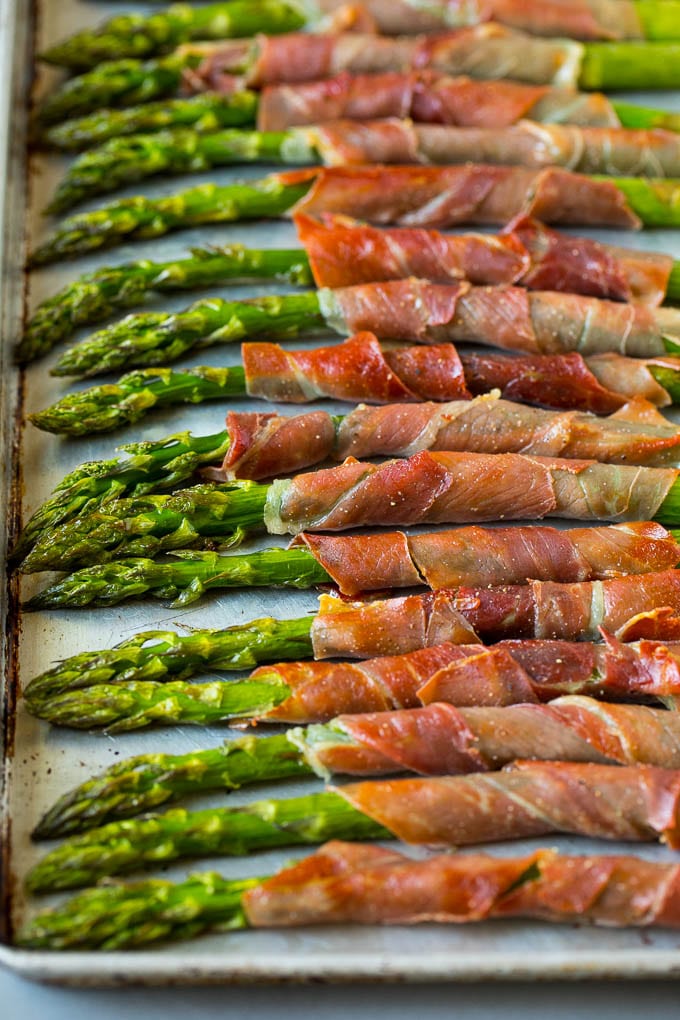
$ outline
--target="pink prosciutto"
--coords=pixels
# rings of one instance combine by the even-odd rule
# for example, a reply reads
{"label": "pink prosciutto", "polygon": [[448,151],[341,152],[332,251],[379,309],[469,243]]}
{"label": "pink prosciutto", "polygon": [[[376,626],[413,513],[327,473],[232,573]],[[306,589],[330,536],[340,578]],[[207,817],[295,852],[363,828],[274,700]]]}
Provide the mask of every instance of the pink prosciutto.
{"label": "pink prosciutto", "polygon": [[517,284],[536,290],[560,291],[657,306],[664,300],[673,263],[671,256],[608,246],[587,238],[576,238],[563,235],[528,217],[519,218],[499,235],[466,234],[454,235],[416,228],[380,229],[360,224],[347,217],[325,215],[320,221],[301,213],[294,217],[298,235],[307,253],[317,286],[335,288],[412,276],[443,284],[464,278],[474,284]]}
{"label": "pink prosciutto", "polygon": [[247,891],[242,899],[248,922],[254,928],[290,927],[320,924],[353,923],[365,924],[470,923],[494,918],[525,917],[557,923],[587,922],[609,926],[680,926],[680,864],[651,862],[632,856],[568,856],[546,848],[520,857],[493,857],[485,854],[432,856],[418,861],[383,847],[336,842],[325,844],[318,852]]}
{"label": "pink prosciutto", "polygon": [[289,474],[331,459],[395,456],[407,457],[423,451],[463,451],[481,454],[524,454],[532,456],[598,460],[606,463],[660,466],[677,464],[679,458],[680,431],[647,402],[640,399],[627,404],[607,418],[576,411],[550,411],[502,400],[494,394],[445,403],[389,404],[379,407],[360,405],[338,421],[322,409],[293,417],[257,412],[229,412],[226,421],[231,443],[221,469],[210,469],[209,477],[258,479]]}
{"label": "pink prosciutto", "polygon": [[615,108],[603,93],[580,93],[570,89],[505,81],[480,81],[464,76],[453,77],[425,70],[408,72],[391,71],[380,74],[351,74],[345,71],[334,77],[307,83],[268,85],[263,89],[258,103],[257,124],[259,130],[280,131],[296,126],[315,125],[331,120],[348,119],[365,120],[390,117],[409,118],[416,122],[468,127],[499,128],[509,126],[524,118],[545,123],[556,121],[587,126],[614,127],[620,124]]}
{"label": "pink prosciutto", "polygon": [[[463,708],[501,708],[512,705],[545,703],[569,694],[616,701],[657,700],[674,708],[680,695],[680,643],[676,641],[645,640],[626,644],[604,631],[605,643],[557,640],[506,640],[488,648],[478,644],[446,642],[417,648],[412,651],[353,662],[300,661],[258,667],[251,676],[274,679],[290,688],[289,697],[254,721],[303,724],[327,722],[339,715],[376,712],[381,713],[443,703]],[[331,640],[338,646],[336,631],[321,618],[314,632],[316,654],[324,655]],[[602,719],[607,719],[608,708],[602,708]]]}

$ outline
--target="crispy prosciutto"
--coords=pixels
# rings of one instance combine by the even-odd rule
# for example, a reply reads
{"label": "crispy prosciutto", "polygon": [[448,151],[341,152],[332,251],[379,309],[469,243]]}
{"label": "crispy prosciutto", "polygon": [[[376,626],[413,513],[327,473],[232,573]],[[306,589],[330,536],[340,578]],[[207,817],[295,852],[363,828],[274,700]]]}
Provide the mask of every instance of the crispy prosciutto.
{"label": "crispy prosciutto", "polygon": [[552,701],[549,705],[519,704],[503,707],[457,708],[447,703],[432,703],[425,707],[338,716],[327,726],[311,726],[290,730],[287,737],[302,753],[307,764],[324,778],[333,773],[369,776],[409,771],[423,775],[449,775],[494,771],[517,759],[570,761],[628,765],[643,764],[675,769],[680,768],[680,713],[640,706],[605,704],[584,696],[566,696]]}
{"label": "crispy prosciutto", "polygon": [[320,220],[299,213],[294,219],[298,235],[307,253],[317,286],[334,288],[413,276],[439,283],[465,279],[474,284],[517,284],[533,290],[560,291],[657,306],[664,300],[673,263],[671,256],[608,246],[593,240],[563,235],[528,217],[519,217],[499,235],[473,234],[454,235],[416,228],[381,229],[360,224],[347,217],[326,215]]}
{"label": "crispy prosciutto", "polygon": [[[491,641],[504,638],[555,639],[570,641],[597,640],[602,628],[626,640],[655,638],[660,634],[679,637],[680,571],[671,570],[589,582],[562,583],[536,580],[528,584],[485,587],[459,587],[371,602],[350,602],[324,595],[312,626],[313,655],[318,659],[337,657],[364,658],[403,653],[446,642],[463,643],[473,634]],[[449,700],[437,696],[427,700]]]}
{"label": "crispy prosciutto", "polygon": [[[290,687],[290,696],[255,721],[259,722],[323,723],[346,713],[386,712],[444,703],[463,708],[503,708],[509,705],[546,703],[570,694],[613,701],[637,701],[656,700],[675,708],[680,694],[680,641],[643,640],[626,644],[604,631],[605,643],[558,640],[504,640],[493,646],[450,642],[418,648],[409,652],[353,662],[299,661],[258,667],[251,676],[274,678]],[[315,632],[316,647],[323,655],[325,647],[325,624],[322,620]],[[602,709],[602,720],[614,719],[607,714],[611,705]]]}
{"label": "crispy prosciutto", "polygon": [[562,530],[538,525],[501,528],[470,527],[411,535],[400,532],[340,536],[307,534],[298,535],[293,544],[304,544],[331,577],[342,594],[355,597],[365,591],[414,586],[425,584],[435,590],[461,584],[490,585],[523,583],[529,580],[583,581],[668,569],[680,564],[680,546],[665,528],[652,522],[638,522],[633,524]]}
{"label": "crispy prosciutto", "polygon": [[654,519],[678,477],[678,469],[637,467],[515,454],[471,454],[423,451],[405,459],[386,461],[379,465],[348,459],[340,466],[277,480],[269,486],[264,513],[266,529],[273,534],[296,534],[302,531],[338,531],[360,526],[483,522],[492,520],[531,519],[554,516],[585,520],[637,521]]}
{"label": "crispy prosciutto", "polygon": [[557,166],[580,172],[621,176],[676,177],[680,175],[680,142],[677,133],[661,129],[642,130],[617,127],[583,127],[575,125],[541,124],[525,120],[505,128],[465,127],[436,124],[423,124],[392,118],[383,120],[363,121],[348,120],[332,121],[312,127],[294,129],[318,152],[324,165],[337,166],[372,164],[405,164],[454,165],[476,161],[488,164],[537,168]]}
{"label": "crispy prosciutto", "polygon": [[462,281],[447,285],[409,278],[319,291],[319,303],[328,325],[341,334],[369,330],[384,340],[409,340],[421,343],[439,343],[445,341],[470,341],[533,354],[551,354],[575,351],[583,355],[614,353],[649,358],[664,357],[668,341],[680,343],[680,310],[671,307],[653,308],[557,291],[529,291],[522,287],[477,287]]}
{"label": "crispy prosciutto", "polygon": [[314,4],[320,13],[343,20],[355,17],[365,26],[390,34],[436,31],[443,25],[451,26],[477,24],[492,20],[536,35],[557,36],[586,40],[605,39],[644,39],[643,25],[635,6],[627,0],[428,0],[427,5],[419,0],[363,0],[359,11],[346,11],[346,0],[314,0]]}
{"label": "crispy prosciutto", "polygon": [[632,397],[640,397],[659,407],[672,403],[668,392],[652,375],[656,366],[680,373],[680,358],[637,359],[615,354],[596,355],[585,359],[579,354],[514,356],[494,354],[458,353],[452,343],[421,346],[382,346],[371,332],[360,333],[341,343],[309,350],[286,350],[280,345],[267,342],[252,342],[241,345],[247,393],[250,397],[289,403],[304,403],[321,398],[380,403],[463,400],[498,389],[506,399],[532,404],[605,414],[619,410]]}
{"label": "crispy prosciutto", "polygon": [[337,842],[328,843],[313,855],[289,867],[245,893],[243,903],[249,925],[264,928],[343,923],[397,925],[433,922],[460,924],[499,918],[533,918],[556,923],[586,922],[617,927],[680,926],[680,864],[652,862],[631,856],[568,856],[546,848],[521,857],[497,857],[481,854],[432,856],[418,861],[383,847]]}
{"label": "crispy prosciutto", "polygon": [[415,123],[432,123],[463,127],[500,128],[509,126],[524,118],[543,123],[559,122],[588,126],[611,127],[621,126],[610,100],[602,93],[581,93],[571,89],[506,81],[480,81],[464,76],[454,77],[423,70],[408,72],[390,71],[380,74],[351,74],[345,71],[334,77],[306,83],[268,85],[262,91],[258,105],[257,124],[259,130],[280,131],[296,126],[315,125],[330,120],[366,120],[392,117],[412,119]]}
{"label": "crispy prosciutto", "polygon": [[314,81],[347,72],[354,74],[415,71],[425,69],[448,75],[465,75],[484,80],[508,78],[531,84],[544,84],[575,88],[578,82],[583,52],[582,44],[569,39],[541,39],[499,24],[492,23],[425,35],[409,34],[391,37],[358,31],[330,33],[294,33],[271,36],[257,35],[254,40],[237,39],[204,44],[187,44],[185,49],[204,57],[197,68],[185,74],[185,88],[193,92],[209,89],[232,92],[236,83],[258,88],[269,84]]}
{"label": "crispy prosciutto", "polygon": [[628,204],[625,194],[612,181],[598,180],[559,168],[533,170],[521,167],[475,165],[454,167],[398,166],[341,167],[292,170],[276,175],[283,184],[309,182],[309,190],[291,209],[289,216],[302,212],[316,216],[326,213],[339,213],[377,224],[443,228],[465,223],[488,225],[503,224],[517,216],[530,216],[547,223],[593,225],[639,229],[641,223]]}
{"label": "crispy prosciutto", "polygon": [[335,788],[337,793],[353,806],[405,842],[433,846],[452,846],[534,837],[551,833],[566,833],[600,839],[642,841],[662,840],[674,849],[680,849],[680,770],[641,765],[633,767],[587,763],[518,761],[498,772],[465,776],[370,780]]}
{"label": "crispy prosciutto", "polygon": [[[576,411],[551,411],[505,401],[495,394],[444,403],[390,404],[379,407],[360,405],[339,421],[320,409],[294,417],[258,412],[229,412],[226,425],[232,441],[221,469],[210,470],[210,477],[258,479],[291,473],[333,458],[338,460],[384,456],[410,456],[423,451],[464,451],[493,454],[519,453],[533,456],[599,460],[603,462],[662,466],[676,464],[680,458],[680,430],[665,419],[653,406],[640,398],[624,406],[607,418]],[[369,523],[382,523],[374,518]]]}

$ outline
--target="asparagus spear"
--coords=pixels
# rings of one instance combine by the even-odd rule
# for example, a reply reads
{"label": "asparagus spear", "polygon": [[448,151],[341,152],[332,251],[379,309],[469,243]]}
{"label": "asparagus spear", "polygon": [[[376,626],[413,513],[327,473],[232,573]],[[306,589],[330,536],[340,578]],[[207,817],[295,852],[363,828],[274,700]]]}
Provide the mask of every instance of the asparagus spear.
{"label": "asparagus spear", "polygon": [[[195,630],[185,636],[169,631],[144,631],[110,649],[81,653],[60,662],[56,666],[32,679],[23,694],[31,711],[37,711],[40,705],[62,693],[97,684],[111,685],[127,682],[166,682],[186,679],[197,673],[213,670],[240,670],[252,668],[261,663],[310,657],[313,653],[311,638],[312,617],[286,620],[263,618],[221,630]],[[251,694],[245,690],[245,697],[239,695],[237,714],[246,714],[251,708],[243,708]]]}
{"label": "asparagus spear", "polygon": [[240,856],[251,852],[284,846],[313,845],[332,839],[361,840],[394,838],[390,832],[333,792],[324,792],[281,800],[262,800],[237,809],[209,809],[193,813],[177,807],[164,813],[112,823],[66,841],[44,857],[28,874],[25,886],[34,893],[73,888],[94,883],[100,878],[123,873],[145,865],[171,861],[182,857],[214,854]]}
{"label": "asparagus spear", "polygon": [[[245,89],[225,95],[209,91],[185,98],[176,98],[144,103],[124,109],[105,109],[46,128],[39,137],[43,143],[65,151],[79,151],[118,138],[133,134],[155,132],[174,127],[189,127],[205,133],[223,128],[255,126],[258,102],[257,92]],[[621,126],[640,129],[660,128],[672,131],[680,131],[680,114],[659,109],[618,101],[609,100]]]}
{"label": "asparagus spear", "polygon": [[[314,774],[286,733],[262,738],[246,737],[225,742],[217,748],[196,751],[181,755],[157,754],[139,755],[117,763],[104,772],[65,794],[45,813],[32,833],[34,839],[53,838],[156,808],[181,796],[212,790],[234,790],[244,784]],[[224,683],[224,687],[233,691],[246,685]],[[288,688],[282,683],[284,699]],[[276,693],[276,686],[271,684],[272,694]],[[199,690],[201,685],[192,685]]]}
{"label": "asparagus spear", "polygon": [[[245,127],[254,125],[257,112],[258,98],[254,91],[244,89],[225,95],[210,91],[192,96],[144,103],[123,110],[111,109],[99,110],[82,118],[75,118],[47,128],[37,136],[41,142],[65,151],[79,151],[115,138],[133,134],[154,132],[173,127],[191,127],[197,131],[207,132],[229,127]],[[631,107],[631,111],[622,114],[636,121],[634,126],[644,126],[651,119],[651,126],[672,128],[671,114],[627,104],[620,104]]]}
{"label": "asparagus spear", "polygon": [[151,312],[128,316],[119,322],[94,334],[63,352],[52,373],[58,375],[90,375],[118,368],[124,365],[151,365],[176,360],[194,349],[218,343],[230,343],[260,336],[270,339],[293,339],[303,334],[329,331],[317,292],[310,291],[298,294],[276,295],[238,301],[210,298],[196,302],[185,311],[172,315]]}
{"label": "asparagus spear", "polygon": [[230,129],[205,133],[187,127],[168,129],[151,134],[114,139],[80,156],[70,167],[59,185],[46,211],[50,213],[61,213],[89,198],[116,190],[158,174],[182,174],[203,172],[219,166],[259,162],[308,166],[324,163],[323,155],[308,128],[296,128],[286,131],[265,131]]}
{"label": "asparagus spear", "polygon": [[78,326],[99,321],[111,315],[115,310],[143,304],[149,291],[168,292],[197,289],[233,280],[252,279],[274,279],[301,285],[311,285],[313,281],[306,254],[300,250],[251,249],[236,244],[224,246],[193,249],[188,257],[166,262],[141,261],[108,267],[85,274],[42,303],[29,322],[17,351],[19,362],[28,362],[48,352],[55,344],[71,335]]}
{"label": "asparagus spear", "polygon": [[87,511],[91,511],[125,495],[138,496],[160,489],[170,488],[189,478],[199,466],[220,460],[229,447],[229,435],[225,430],[215,435],[195,437],[188,433],[173,435],[159,441],[130,444],[122,448],[127,454],[126,458],[87,462],[64,477],[48,500],[37,509],[27,523],[12,553],[12,559],[22,559],[32,547],[39,536]]}
{"label": "asparagus spear", "polygon": [[20,943],[27,948],[60,949],[95,947],[107,950],[136,947],[160,940],[184,940],[208,930],[222,930],[244,928],[247,924],[241,904],[242,893],[260,883],[263,879],[227,880],[214,873],[202,873],[179,883],[157,880],[115,885],[110,884],[91,889],[73,898],[61,908],[41,913],[20,935]]}
{"label": "asparagus spear", "polygon": [[[244,369],[241,365],[222,368],[198,367],[179,372],[164,368],[133,371],[120,378],[117,383],[98,386],[67,394],[48,408],[28,416],[35,426],[45,431],[68,436],[82,436],[111,431],[135,423],[157,408],[170,407],[186,403],[194,403],[248,396]],[[680,402],[680,370],[668,366],[655,364],[652,360],[648,366],[650,373],[666,391],[674,404]]]}
{"label": "asparagus spear", "polygon": [[177,3],[163,11],[151,15],[131,14],[116,16],[94,30],[88,29],[76,33],[42,53],[39,58],[48,63],[76,70],[92,68],[101,62],[126,57],[136,58],[166,53],[182,43],[197,39],[205,40],[247,37],[259,32],[274,34],[293,31],[304,26],[306,19],[299,5],[281,0],[231,0],[227,3],[215,3],[204,7],[194,8],[185,3]]}
{"label": "asparagus spear", "polygon": [[[294,183],[276,174],[258,180],[222,186],[205,184],[161,198],[135,197],[118,201],[93,211],[78,214],[64,220],[51,237],[32,254],[31,263],[36,266],[119,244],[130,239],[159,237],[171,231],[201,224],[284,216],[308,192],[315,176]],[[649,227],[680,227],[680,181],[617,177],[603,178],[620,190],[634,213]]]}
{"label": "asparagus spear", "polygon": [[236,557],[225,557],[210,551],[203,552],[183,549],[174,552],[177,562],[160,562],[145,558],[124,559],[81,569],[42,591],[26,603],[28,609],[114,605],[127,599],[144,597],[171,598],[173,608],[183,607],[200,599],[207,591],[235,587],[287,587],[307,589],[316,584],[332,581],[327,573],[306,550],[288,550],[275,548]]}
{"label": "asparagus spear", "polygon": [[259,678],[240,682],[215,681],[196,684],[177,680],[161,683],[154,681],[131,681],[125,684],[96,684],[84,691],[67,691],[46,699],[26,699],[30,713],[54,724],[79,729],[103,728],[110,734],[135,730],[159,723],[166,725],[208,725],[246,717],[253,713],[263,715],[286,699],[290,692],[286,684]]}
{"label": "asparagus spear", "polygon": [[[171,362],[194,350],[264,335],[270,340],[291,339],[312,333],[351,332],[354,326],[348,322],[333,290],[322,288],[322,290],[233,301],[217,298],[203,299],[176,313],[143,313],[129,316],[87,337],[64,352],[51,372],[56,375],[90,376],[125,366],[147,366]],[[678,353],[678,346],[672,338],[677,312],[663,309],[649,311],[659,323],[659,331],[668,354]],[[457,338],[485,340],[481,331],[474,335]],[[398,332],[384,339],[402,339]]]}
{"label": "asparagus spear", "polygon": [[[197,68],[214,50],[214,44],[195,43],[181,46],[167,55],[145,61],[130,57],[101,63],[91,70],[68,80],[50,94],[38,112],[39,123],[46,125],[89,114],[107,107],[126,106],[177,95],[187,73]],[[569,45],[571,61],[580,60],[580,69],[573,84],[584,90],[604,91],[677,88],[679,79],[678,64],[680,45],[676,42],[625,42],[573,43]],[[259,46],[245,44],[229,55],[229,73],[246,78],[256,66],[259,58]],[[383,54],[374,64],[368,52],[362,65],[362,73],[404,69],[403,54],[396,52],[395,63],[386,65]],[[449,73],[466,73],[479,77],[479,70],[469,63],[445,68]],[[525,77],[522,66],[512,71],[516,80],[537,84],[535,71]],[[554,81],[554,67],[552,67],[546,85]],[[527,36],[528,45],[541,43]],[[295,69],[296,80],[300,80],[300,67]],[[115,52],[123,58],[124,47]]]}

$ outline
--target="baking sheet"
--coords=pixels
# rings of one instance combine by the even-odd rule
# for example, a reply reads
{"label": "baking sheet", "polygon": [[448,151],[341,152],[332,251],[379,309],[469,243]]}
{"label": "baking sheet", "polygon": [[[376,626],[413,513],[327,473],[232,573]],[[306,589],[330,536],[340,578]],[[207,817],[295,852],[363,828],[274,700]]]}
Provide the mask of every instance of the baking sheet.
{"label": "baking sheet", "polygon": [[[0,944],[0,961],[26,976],[63,983],[90,984],[315,980],[457,980],[568,977],[680,976],[680,933],[611,930],[505,921],[463,927],[373,928],[350,927],[282,932],[243,932],[207,936],[185,943],[126,953],[29,953]],[[22,877],[51,844],[32,845],[28,834],[42,812],[64,791],[125,756],[154,751],[178,753],[219,744],[231,732],[225,727],[173,727],[111,737],[52,728],[31,718],[13,696],[17,685],[73,652],[110,646],[145,628],[227,627],[265,614],[283,618],[316,611],[314,592],[248,591],[216,594],[178,612],[158,603],[129,603],[119,608],[17,615],[15,590],[9,585],[2,609],[8,620],[4,650],[4,816],[2,872],[3,940],[37,908],[58,898],[23,898]],[[25,516],[44,500],[65,473],[84,460],[112,456],[117,437],[64,441],[27,426],[22,435],[15,418],[23,381],[11,364],[11,348],[19,334],[23,303],[22,246],[25,229],[34,247],[54,225],[39,215],[66,163],[58,157],[32,157],[29,171],[23,159],[24,114],[30,82],[26,55],[31,44],[31,28],[24,3],[0,0],[2,65],[10,79],[2,93],[0,171],[6,183],[2,227],[2,422],[0,480],[8,526],[0,535],[1,545],[12,525],[12,487],[22,489]],[[255,247],[294,247],[297,243],[291,225],[269,222],[204,227],[34,272],[27,288],[29,308],[89,268],[136,258],[170,259],[196,244],[239,242]],[[70,32],[121,10],[120,4],[85,3],[80,0],[45,1],[35,11],[37,49]],[[210,404],[156,413],[117,440],[155,439],[189,427],[197,435],[220,429],[225,405]],[[214,869],[233,877],[267,873],[305,852],[299,848],[238,858],[200,859],[154,871],[175,879],[191,871]],[[57,353],[26,372],[26,413],[57,400],[66,386],[46,374]],[[201,181],[263,176],[269,169],[261,166],[147,183],[122,193],[168,193]],[[593,231],[590,235],[619,244],[668,251],[680,258],[680,232],[612,233]],[[288,796],[320,786],[315,779],[254,787],[228,795],[231,807],[266,796]],[[514,854],[547,843],[572,852],[602,852],[603,844],[569,838],[518,842],[490,848],[491,853]],[[238,364],[239,346],[210,349],[180,364]],[[617,844],[603,848],[608,852],[636,852],[656,861],[673,859],[666,848]],[[235,298],[282,291],[282,285],[251,285],[211,291]],[[680,109],[680,95],[631,96],[638,101]],[[194,296],[165,297],[146,307],[172,309],[184,307]],[[44,573],[24,580],[24,598],[47,582]],[[56,73],[39,69],[37,91],[48,89]],[[222,795],[193,799],[193,807],[226,802]],[[234,409],[255,409],[251,401],[234,401]],[[17,463],[12,458],[13,444],[19,443]]]}

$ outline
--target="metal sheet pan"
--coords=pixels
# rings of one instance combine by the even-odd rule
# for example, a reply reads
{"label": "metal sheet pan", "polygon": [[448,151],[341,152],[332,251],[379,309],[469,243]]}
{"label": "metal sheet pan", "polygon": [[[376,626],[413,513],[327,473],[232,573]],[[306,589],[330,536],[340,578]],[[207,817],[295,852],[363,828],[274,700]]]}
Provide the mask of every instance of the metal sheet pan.
{"label": "metal sheet pan", "polygon": [[[54,729],[29,717],[16,697],[17,686],[56,659],[84,649],[109,646],[146,627],[223,626],[267,614],[284,617],[315,611],[314,593],[246,592],[216,596],[178,613],[158,603],[142,603],[118,609],[26,615],[18,614],[16,581],[10,581],[3,593],[2,614],[6,621],[3,660],[2,718],[3,730],[0,936],[0,961],[23,975],[51,982],[77,984],[252,982],[310,980],[453,980],[604,977],[631,978],[680,976],[680,933],[612,931],[575,925],[562,927],[507,921],[460,928],[431,926],[385,929],[352,927],[284,932],[248,932],[209,936],[188,943],[129,953],[53,953],[20,951],[11,947],[12,932],[37,905],[22,895],[21,878],[45,848],[32,846],[28,834],[43,810],[63,791],[119,758],[154,750],[179,752],[219,744],[228,732],[223,728],[176,728],[111,737]],[[0,95],[0,174],[5,183],[0,226],[2,241],[0,483],[5,528],[0,530],[0,554],[14,525],[20,495],[27,515],[67,471],[84,460],[112,455],[116,438],[64,442],[20,425],[22,412],[44,406],[62,392],[63,384],[47,376],[50,359],[29,369],[25,381],[11,364],[11,347],[20,332],[24,301],[23,258],[26,235],[34,245],[47,230],[40,214],[64,164],[57,157],[32,157],[29,167],[24,154],[33,28],[38,47],[120,9],[120,5],[67,0],[45,3],[30,14],[22,0],[0,0],[0,61],[7,79]],[[170,258],[196,243],[239,241],[255,246],[295,246],[290,225],[268,223],[205,228],[40,271],[30,279],[29,307],[81,271],[132,257]],[[156,438],[187,427],[200,434],[219,428],[224,408],[211,405],[157,414],[135,431],[136,437]],[[231,876],[267,873],[292,856],[286,852],[261,854],[254,858],[203,860],[164,869],[171,878],[211,867]],[[680,253],[680,231],[609,236],[599,231],[599,239]],[[283,796],[318,785],[312,780],[238,792],[228,799],[233,806],[271,793]],[[238,362],[238,346],[206,352],[186,364]],[[548,841],[574,853],[601,850],[603,846],[581,840],[561,839]],[[616,845],[618,852],[640,852],[651,859],[671,859],[665,848]],[[546,841],[526,841],[491,849],[500,854],[521,852]],[[147,193],[172,192],[184,182],[174,179],[143,187]],[[262,175],[266,167],[211,175],[213,180]],[[224,294],[243,296],[272,291],[271,287],[226,288]],[[160,301],[158,307],[179,308],[190,299],[181,296]],[[38,90],[49,88],[52,72],[38,71]],[[680,107],[680,97],[663,96],[663,105]],[[27,579],[23,594],[29,595],[37,580]],[[195,806],[219,802],[219,797],[205,798]],[[659,97],[639,97],[638,101],[659,102]]]}

